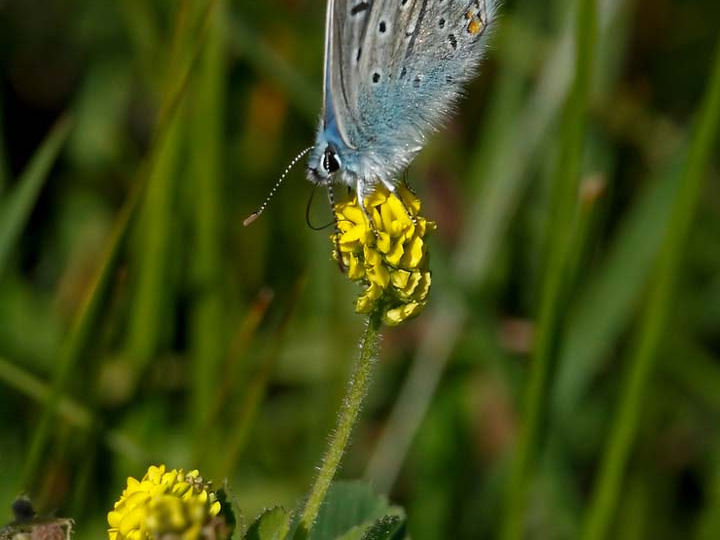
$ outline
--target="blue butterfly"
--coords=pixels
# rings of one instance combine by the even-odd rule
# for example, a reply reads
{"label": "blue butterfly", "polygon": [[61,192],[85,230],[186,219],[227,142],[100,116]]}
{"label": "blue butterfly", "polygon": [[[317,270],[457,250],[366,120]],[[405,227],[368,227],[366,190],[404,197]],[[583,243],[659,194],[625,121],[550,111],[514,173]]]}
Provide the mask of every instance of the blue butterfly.
{"label": "blue butterfly", "polygon": [[[323,99],[323,109],[314,145],[296,157],[270,193],[271,197],[291,167],[309,151],[308,178],[314,183],[328,187],[332,202],[332,185],[337,182],[354,188],[362,209],[364,198],[380,183],[393,193],[400,174],[424,146],[428,134],[437,129],[448,119],[465,83],[473,77],[482,58],[488,33],[495,14],[495,0],[329,0],[327,5]],[[245,223],[255,219],[267,205],[267,201]]]}
{"label": "blue butterfly", "polygon": [[473,77],[483,54],[487,30],[494,14],[493,0],[329,0],[327,8],[325,54],[323,111],[315,143],[309,158],[308,176],[311,181],[326,185],[337,181],[354,188],[362,207],[363,199],[379,182],[393,193],[399,176],[425,144],[427,135],[449,118],[453,105],[466,82]]}

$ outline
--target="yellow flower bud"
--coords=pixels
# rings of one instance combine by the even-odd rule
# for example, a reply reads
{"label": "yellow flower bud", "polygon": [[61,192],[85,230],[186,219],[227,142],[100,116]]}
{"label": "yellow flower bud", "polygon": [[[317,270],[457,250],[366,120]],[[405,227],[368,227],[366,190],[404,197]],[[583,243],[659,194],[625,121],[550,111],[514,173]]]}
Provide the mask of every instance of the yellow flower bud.
{"label": "yellow flower bud", "polygon": [[164,465],[150,467],[141,481],[131,477],[127,481],[127,485],[121,497],[115,504],[113,510],[108,513],[108,533],[110,540],[148,540],[173,535],[189,540],[199,540],[203,538],[202,534],[203,528],[221,512],[221,505],[214,492],[210,490],[210,484],[203,481],[197,470],[186,473],[181,469],[174,469],[167,471]]}
{"label": "yellow flower bud", "polygon": [[333,255],[340,259],[347,270],[348,278],[361,283],[365,287],[356,303],[356,312],[366,314],[379,312],[387,325],[396,325],[417,315],[425,306],[431,282],[425,237],[427,232],[435,230],[435,224],[419,216],[421,202],[405,187],[401,185],[393,195],[381,185],[365,200],[365,209],[372,222],[372,226],[355,198],[347,202],[337,204],[334,209],[338,225],[338,233],[330,238],[339,251]]}

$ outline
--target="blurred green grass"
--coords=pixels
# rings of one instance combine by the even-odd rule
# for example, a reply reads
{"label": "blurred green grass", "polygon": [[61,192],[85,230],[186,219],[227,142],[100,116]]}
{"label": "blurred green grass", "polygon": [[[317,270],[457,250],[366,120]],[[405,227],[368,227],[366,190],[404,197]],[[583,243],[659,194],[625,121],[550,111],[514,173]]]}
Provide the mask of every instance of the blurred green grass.
{"label": "blurred green grass", "polygon": [[[337,410],[363,319],[352,312],[354,291],[332,264],[327,236],[302,226],[309,185],[296,170],[261,219],[245,230],[241,220],[255,209],[291,158],[312,140],[321,92],[324,1],[233,3],[196,0],[110,3],[13,0],[0,6],[0,375],[0,475],[0,511],[24,490],[42,507],[76,518],[79,538],[102,537],[106,513],[129,475],[140,475],[150,461],[197,468],[220,483],[226,475],[234,498],[249,519],[265,506],[295,504],[309,486]],[[558,329],[547,352],[553,365],[543,397],[546,417],[538,426],[533,461],[523,482],[529,496],[517,524],[528,538],[577,538],[598,487],[610,482],[624,503],[604,513],[601,537],[673,538],[690,533],[711,539],[717,529],[717,386],[720,382],[720,197],[718,139],[705,127],[708,165],[696,158],[693,173],[684,173],[694,127],[713,119],[699,104],[710,83],[720,6],[712,0],[682,2],[598,1],[598,31],[583,135],[570,140],[583,154],[569,180],[580,184],[575,220],[552,230],[574,234]],[[429,217],[440,225],[431,249],[434,284],[429,309],[410,325],[386,333],[377,379],[341,475],[347,478],[366,476],[407,510],[413,538],[477,538],[497,534],[531,366],[545,269],[557,235],[545,233],[557,217],[552,185],[564,160],[562,110],[573,76],[575,2],[506,1],[488,60],[443,136],[435,137],[408,172]],[[614,479],[601,472],[609,433],[628,399],[634,400],[634,436],[622,443]],[[630,395],[624,381],[641,354],[654,368]],[[678,226],[677,209],[690,175],[700,191]],[[672,266],[674,299],[650,277]],[[643,354],[635,345],[649,332],[655,332]],[[669,256],[667,230],[676,236]],[[330,215],[319,203],[313,213]]]}

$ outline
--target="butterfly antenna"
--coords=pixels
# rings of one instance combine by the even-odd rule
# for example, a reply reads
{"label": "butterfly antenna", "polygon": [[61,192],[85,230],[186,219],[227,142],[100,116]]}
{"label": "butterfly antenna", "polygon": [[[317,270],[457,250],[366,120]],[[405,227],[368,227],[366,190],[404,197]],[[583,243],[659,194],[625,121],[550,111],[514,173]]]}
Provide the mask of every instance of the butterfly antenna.
{"label": "butterfly antenna", "polygon": [[247,226],[254,222],[262,213],[266,208],[277,190],[280,186],[290,171],[304,155],[314,148],[310,147],[305,149],[296,156],[287,167],[273,187],[267,197],[258,210],[249,215],[243,222],[243,226]]}

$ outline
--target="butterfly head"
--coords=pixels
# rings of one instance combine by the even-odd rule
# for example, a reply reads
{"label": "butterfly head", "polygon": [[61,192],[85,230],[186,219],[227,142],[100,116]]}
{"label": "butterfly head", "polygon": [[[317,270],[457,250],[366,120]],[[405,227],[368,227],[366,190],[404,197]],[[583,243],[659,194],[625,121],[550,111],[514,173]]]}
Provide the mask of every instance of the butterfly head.
{"label": "butterfly head", "polygon": [[311,155],[308,167],[308,177],[311,181],[325,185],[332,182],[332,178],[336,173],[342,169],[343,161],[339,153],[333,144],[328,143],[324,145],[316,146]]}

